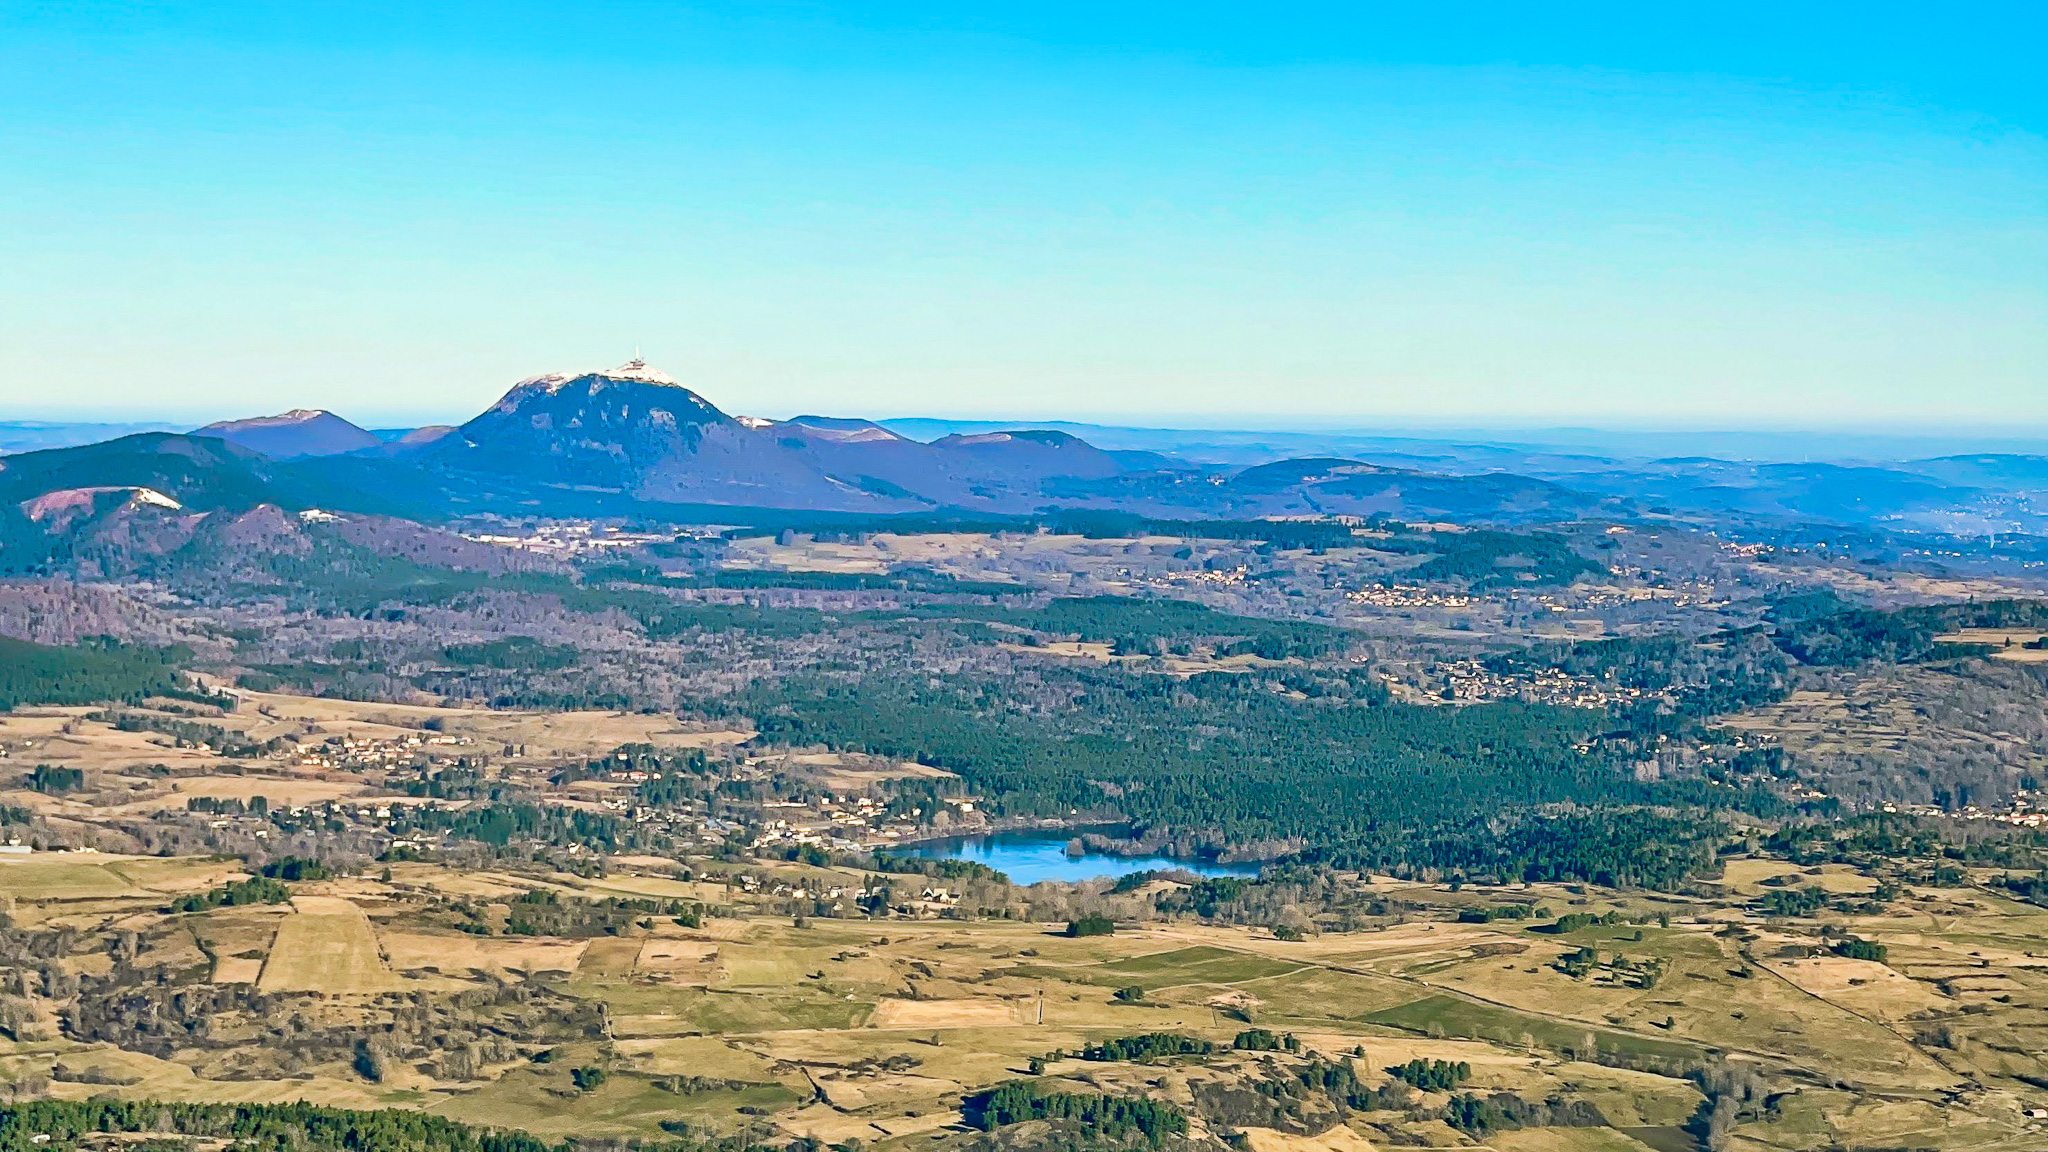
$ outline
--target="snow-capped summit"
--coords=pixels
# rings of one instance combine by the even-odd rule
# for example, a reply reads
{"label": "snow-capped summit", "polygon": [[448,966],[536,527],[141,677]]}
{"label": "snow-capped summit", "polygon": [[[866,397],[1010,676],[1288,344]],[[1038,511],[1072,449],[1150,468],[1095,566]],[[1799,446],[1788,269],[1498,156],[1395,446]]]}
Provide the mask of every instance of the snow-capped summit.
{"label": "snow-capped summit", "polygon": [[308,409],[298,408],[275,415],[249,418],[232,421],[223,421],[208,425],[208,429],[234,428],[239,429],[276,428],[310,423],[333,415],[322,409]]}
{"label": "snow-capped summit", "polygon": [[375,435],[328,411],[317,409],[296,409],[277,415],[218,422],[196,430],[193,435],[224,440],[277,459],[335,455],[377,447],[380,442]]}
{"label": "snow-capped summit", "polygon": [[180,502],[155,489],[144,486],[90,486],[54,490],[20,503],[20,508],[29,520],[38,523],[66,521],[110,506],[104,498],[117,497],[122,505],[131,509],[147,506],[173,511],[181,511],[185,508]]}
{"label": "snow-capped summit", "polygon": [[636,354],[634,358],[617,368],[593,374],[611,379],[637,381],[665,385],[676,385],[677,381],[673,377],[662,371],[651,367]]}
{"label": "snow-capped summit", "polygon": [[554,396],[573,385],[585,388],[602,381],[645,383],[671,387],[681,387],[674,378],[661,370],[653,368],[637,356],[617,368],[576,372],[552,372],[529,377],[518,382],[494,407],[495,411],[510,412],[534,395]]}
{"label": "snow-capped summit", "polygon": [[799,415],[784,423],[809,438],[840,443],[875,443],[900,441],[906,439],[871,421],[863,419],[838,418],[809,415]]}
{"label": "snow-capped summit", "polygon": [[488,410],[424,449],[426,459],[448,462],[469,472],[498,472],[561,485],[621,489],[634,485],[656,462],[695,452],[708,436],[722,444],[730,433],[752,434],[687,387],[637,357],[618,368],[572,375],[552,374],[522,380]]}

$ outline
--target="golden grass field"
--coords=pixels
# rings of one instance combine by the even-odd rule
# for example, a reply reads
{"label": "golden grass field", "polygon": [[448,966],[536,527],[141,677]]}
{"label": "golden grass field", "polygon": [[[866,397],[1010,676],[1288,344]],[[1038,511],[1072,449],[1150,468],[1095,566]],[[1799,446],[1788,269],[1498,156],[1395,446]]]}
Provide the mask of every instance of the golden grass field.
{"label": "golden grass field", "polygon": [[732,566],[759,567],[801,571],[881,573],[896,565],[913,564],[965,579],[1011,581],[1011,566],[1017,559],[1062,559],[1109,554],[1112,547],[1119,549],[1133,541],[1099,541],[1076,536],[1032,535],[1006,535],[1000,538],[976,533],[898,535],[880,532],[868,538],[868,544],[823,542],[800,536],[790,545],[779,545],[773,537],[747,537],[731,542]]}
{"label": "golden grass field", "polygon": [[0,896],[12,901],[57,902],[135,898],[150,899],[207,888],[242,874],[240,862],[210,858],[159,858],[90,853],[39,853],[21,856],[0,854]]}
{"label": "golden grass field", "polygon": [[1243,1130],[1246,1152],[1373,1152],[1373,1146],[1354,1131],[1340,1126],[1318,1136],[1296,1135],[1269,1128],[1248,1127]]}
{"label": "golden grass field", "polygon": [[774,763],[815,777],[827,787],[835,790],[857,793],[884,781],[906,779],[952,779],[954,774],[944,769],[905,761],[879,763],[878,758],[830,752],[800,753],[779,757]]}
{"label": "golden grass field", "polygon": [[1033,1022],[1027,1005],[1008,1001],[984,999],[931,1001],[891,1000],[882,1001],[870,1018],[869,1027],[881,1029],[945,1029],[1003,1027]]}
{"label": "golden grass field", "polygon": [[332,995],[363,995],[395,990],[399,984],[380,954],[379,942],[365,913],[352,902],[332,896],[297,896],[291,901],[294,911],[279,922],[276,938],[264,963],[257,987],[260,992],[309,991]]}
{"label": "golden grass field", "polygon": [[[29,763],[41,763],[99,771],[117,771],[128,768],[160,764],[172,769],[203,769],[220,761],[217,755],[194,748],[176,748],[168,738],[151,732],[122,732],[106,724],[83,719],[93,708],[33,708],[0,715],[0,741],[9,747],[12,755]],[[40,794],[19,793],[24,798]]]}
{"label": "golden grass field", "polygon": [[2048,634],[2039,630],[1979,629],[1964,629],[1937,637],[1941,641],[1963,644],[1990,645],[1997,649],[1991,655],[1996,659],[2024,663],[2048,662],[2048,646],[2028,648],[2027,644],[2039,644]]}
{"label": "golden grass field", "polygon": [[391,969],[400,972],[429,969],[457,975],[472,971],[535,974],[550,972],[575,972],[588,945],[588,941],[517,937],[485,937],[451,933],[431,934],[385,929],[376,933]]}
{"label": "golden grass field", "polygon": [[637,938],[600,938],[589,941],[576,968],[577,975],[585,977],[624,977],[633,974],[643,942]]}
{"label": "golden grass field", "polygon": [[311,724],[330,734],[392,738],[421,730],[427,720],[437,721],[443,734],[468,737],[484,745],[528,744],[536,754],[571,757],[602,754],[627,743],[648,743],[663,747],[691,747],[733,743],[752,737],[750,732],[733,729],[688,729],[670,718],[626,712],[594,711],[534,712],[360,702],[279,694],[245,692],[243,713],[258,715],[284,727]]}

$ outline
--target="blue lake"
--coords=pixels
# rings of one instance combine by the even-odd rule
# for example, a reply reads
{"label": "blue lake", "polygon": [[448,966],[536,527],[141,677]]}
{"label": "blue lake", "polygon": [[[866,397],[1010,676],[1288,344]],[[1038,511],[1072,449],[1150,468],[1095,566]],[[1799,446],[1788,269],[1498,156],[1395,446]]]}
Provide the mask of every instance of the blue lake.
{"label": "blue lake", "polygon": [[1054,832],[1013,832],[930,841],[902,848],[906,854],[919,857],[972,860],[1005,873],[1014,884],[1027,885],[1049,880],[1067,882],[1117,877],[1140,871],[1177,869],[1203,875],[1258,875],[1258,864],[1218,864],[1161,857],[1128,857],[1092,854],[1071,857],[1067,851],[1070,834]]}

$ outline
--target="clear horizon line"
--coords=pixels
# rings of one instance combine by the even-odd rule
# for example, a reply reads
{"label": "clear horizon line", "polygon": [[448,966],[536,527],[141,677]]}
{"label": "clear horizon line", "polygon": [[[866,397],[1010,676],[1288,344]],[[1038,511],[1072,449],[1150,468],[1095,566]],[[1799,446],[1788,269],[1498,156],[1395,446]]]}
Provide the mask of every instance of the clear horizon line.
{"label": "clear horizon line", "polygon": [[[1333,418],[1268,414],[1246,416],[1239,422],[1202,414],[1122,414],[1091,416],[949,415],[906,413],[863,417],[879,424],[920,422],[950,424],[1064,425],[1134,431],[1387,437],[1528,434],[1589,434],[1593,435],[1854,437],[1915,440],[1966,438],[2013,441],[2048,440],[2048,421],[2017,425],[1970,422],[1734,423],[1636,422],[1599,423],[1567,420],[1406,417],[1373,423],[1366,415]],[[114,418],[113,414],[74,416],[29,413],[0,415],[0,426],[80,426],[154,428],[187,432],[220,420],[246,419],[277,414],[188,416],[156,415]],[[473,417],[421,419],[418,414],[380,413],[361,420],[335,408],[322,408],[366,429],[379,430],[462,424]],[[828,412],[801,411],[768,418],[781,421]]]}

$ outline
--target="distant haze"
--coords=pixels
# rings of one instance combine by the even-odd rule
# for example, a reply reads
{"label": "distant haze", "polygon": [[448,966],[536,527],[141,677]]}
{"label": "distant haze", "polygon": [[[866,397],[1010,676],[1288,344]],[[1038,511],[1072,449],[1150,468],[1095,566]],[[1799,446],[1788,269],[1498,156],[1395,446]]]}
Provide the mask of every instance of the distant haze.
{"label": "distant haze", "polygon": [[1104,448],[1167,451],[1190,459],[1237,464],[1289,456],[1374,454],[1400,452],[1439,453],[1466,446],[1620,459],[1648,459],[1695,456],[1735,460],[1907,460],[1965,453],[2008,453],[2030,455],[2048,453],[2048,430],[1966,431],[1906,433],[1804,431],[1775,429],[1626,429],[1502,427],[1331,428],[1312,432],[1298,427],[1129,427],[1066,421],[990,421],[907,418],[882,421],[890,429],[919,440],[946,434],[1002,428],[1049,428],[1070,431]]}
{"label": "distant haze", "polygon": [[[2048,455],[2048,429],[1903,433],[1802,431],[1767,429],[1624,429],[1480,427],[1335,428],[1313,431],[1295,427],[1188,427],[1100,424],[1068,420],[979,420],[907,417],[880,421],[890,429],[915,440],[930,441],[946,435],[1006,429],[1050,429],[1070,432],[1108,450],[1158,451],[1189,462],[1236,466],[1301,456],[1411,456],[1416,467],[1466,465],[1484,462],[1488,448],[1502,452],[1502,467],[1512,466],[1508,453],[1586,457],[1589,465],[1616,460],[1697,457],[1758,461],[1904,461],[1973,453]],[[0,454],[93,443],[141,431],[186,431],[191,425],[175,421],[129,423],[0,421]],[[408,429],[381,426],[371,430],[381,439],[394,440]]]}

